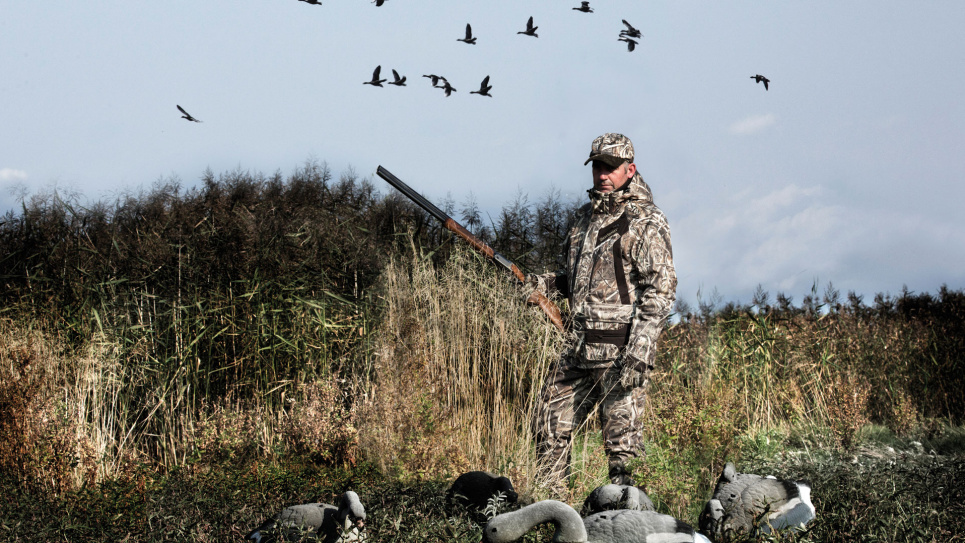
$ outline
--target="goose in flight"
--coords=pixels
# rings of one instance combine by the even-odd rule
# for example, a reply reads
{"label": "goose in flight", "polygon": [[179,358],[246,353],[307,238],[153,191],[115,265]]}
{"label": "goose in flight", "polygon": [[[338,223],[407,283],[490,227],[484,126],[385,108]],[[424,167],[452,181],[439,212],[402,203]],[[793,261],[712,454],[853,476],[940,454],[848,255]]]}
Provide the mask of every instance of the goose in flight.
{"label": "goose in flight", "polygon": [[475,91],[470,91],[470,93],[473,93],[491,97],[492,95],[488,93],[492,87],[489,83],[490,76],[488,74],[482,81],[479,90]]}
{"label": "goose in flight", "polygon": [[632,26],[629,22],[624,19],[623,18],[622,23],[628,28],[624,30],[621,30],[620,35],[633,38],[641,38],[642,36],[641,31]]}
{"label": "goose in flight", "polygon": [[203,122],[197,119],[192,116],[187,112],[179,105],[177,105],[177,109],[183,114],[181,118],[187,119],[188,121],[199,122],[197,123]]}
{"label": "goose in flight", "polygon": [[572,8],[574,10],[580,11],[586,13],[592,13],[593,9],[589,7],[589,1],[581,1],[581,6]]}
{"label": "goose in flight", "polygon": [[392,72],[394,77],[394,81],[387,82],[389,84],[399,86],[404,86],[407,78],[404,76],[400,76],[396,70],[392,68]]}
{"label": "goose in flight", "polygon": [[430,79],[433,87],[440,87],[438,84],[440,80],[445,81],[446,81],[446,78],[444,77],[432,74],[428,74],[430,75],[424,75],[421,77],[425,77]]}
{"label": "goose in flight", "polygon": [[383,82],[387,81],[387,79],[379,79],[381,69],[381,65],[377,66],[373,72],[372,80],[364,82],[363,84],[369,84],[375,86],[382,87]]}
{"label": "goose in flight", "polygon": [[627,42],[628,53],[634,51],[635,47],[638,42],[634,40],[627,37],[622,37],[617,40]]}
{"label": "goose in flight", "polygon": [[467,23],[466,27],[465,36],[464,38],[457,39],[457,41],[462,41],[468,44],[476,44],[476,38],[472,36],[471,25]]}
{"label": "goose in flight", "polygon": [[538,27],[534,25],[533,17],[530,16],[527,23],[527,27],[525,31],[516,32],[518,34],[522,34],[530,36],[537,37],[536,31]]}
{"label": "goose in flight", "polygon": [[759,74],[752,76],[750,76],[750,78],[755,79],[756,83],[762,83],[762,81],[766,90],[768,90],[768,85],[770,80],[764,76]]}
{"label": "goose in flight", "polygon": [[300,0],[298,1],[302,1],[312,5],[323,5],[321,4],[323,3],[318,0]]}
{"label": "goose in flight", "polygon": [[448,97],[452,94],[450,93],[457,91],[448,81],[443,79],[444,83],[445,84],[441,87],[444,91],[447,97]]}

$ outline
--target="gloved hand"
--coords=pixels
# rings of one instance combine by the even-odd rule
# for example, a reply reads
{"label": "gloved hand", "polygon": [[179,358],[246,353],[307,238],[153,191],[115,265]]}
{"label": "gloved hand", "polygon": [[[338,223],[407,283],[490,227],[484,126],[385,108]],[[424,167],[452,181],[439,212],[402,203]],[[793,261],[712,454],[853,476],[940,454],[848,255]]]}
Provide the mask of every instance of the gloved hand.
{"label": "gloved hand", "polygon": [[653,368],[645,361],[641,360],[624,350],[616,360],[613,365],[619,370],[619,384],[623,389],[628,390],[645,385],[648,381],[650,372]]}

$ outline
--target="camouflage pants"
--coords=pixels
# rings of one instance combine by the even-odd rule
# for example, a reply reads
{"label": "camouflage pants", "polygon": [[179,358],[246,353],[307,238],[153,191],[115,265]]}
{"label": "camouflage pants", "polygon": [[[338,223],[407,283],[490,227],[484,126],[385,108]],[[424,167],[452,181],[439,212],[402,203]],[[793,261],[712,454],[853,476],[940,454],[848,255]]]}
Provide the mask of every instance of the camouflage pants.
{"label": "camouflage pants", "polygon": [[597,361],[590,367],[573,354],[564,356],[550,368],[542,389],[534,427],[540,459],[540,475],[551,481],[566,481],[570,472],[570,451],[573,431],[584,422],[594,407],[598,405],[604,446],[611,468],[615,463],[622,464],[631,458],[643,455],[642,417],[645,404],[646,385],[628,390],[619,386],[619,370],[608,364],[600,365]]}

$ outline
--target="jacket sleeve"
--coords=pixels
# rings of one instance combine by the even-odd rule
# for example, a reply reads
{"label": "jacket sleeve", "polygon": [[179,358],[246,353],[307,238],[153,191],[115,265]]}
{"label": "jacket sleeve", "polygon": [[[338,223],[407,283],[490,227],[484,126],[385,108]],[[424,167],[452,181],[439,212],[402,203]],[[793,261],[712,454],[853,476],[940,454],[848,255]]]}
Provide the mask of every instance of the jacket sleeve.
{"label": "jacket sleeve", "polygon": [[632,262],[631,281],[635,281],[637,294],[628,342],[625,352],[625,360],[635,365],[646,364],[647,368],[639,369],[652,369],[655,364],[657,341],[663,329],[664,321],[671,312],[675,301],[677,281],[673,261],[669,226],[665,216],[657,209],[644,224],[641,230],[635,232],[636,236],[631,244],[629,256]]}

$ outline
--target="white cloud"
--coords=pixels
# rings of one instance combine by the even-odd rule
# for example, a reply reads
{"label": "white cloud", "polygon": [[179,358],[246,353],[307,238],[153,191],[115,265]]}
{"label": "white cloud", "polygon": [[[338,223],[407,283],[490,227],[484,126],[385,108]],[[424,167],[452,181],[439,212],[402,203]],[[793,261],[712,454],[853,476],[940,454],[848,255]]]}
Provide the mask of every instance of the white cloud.
{"label": "white cloud", "polygon": [[751,135],[763,131],[776,123],[777,119],[775,114],[768,114],[752,116],[735,122],[729,128],[729,132],[736,135]]}
{"label": "white cloud", "polygon": [[21,181],[26,180],[28,176],[26,172],[22,170],[18,170],[10,168],[2,168],[0,171],[0,181]]}

